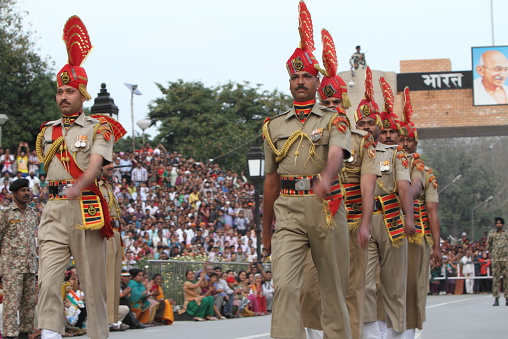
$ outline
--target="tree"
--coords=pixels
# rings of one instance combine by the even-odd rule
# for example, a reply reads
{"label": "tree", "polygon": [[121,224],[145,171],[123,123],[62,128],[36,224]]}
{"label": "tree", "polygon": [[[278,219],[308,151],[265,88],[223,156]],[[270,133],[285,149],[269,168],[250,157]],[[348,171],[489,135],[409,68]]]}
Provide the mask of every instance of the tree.
{"label": "tree", "polygon": [[[48,61],[42,59],[35,51],[32,32],[24,32],[23,27],[23,14],[15,10],[16,0],[0,0],[0,112],[7,115],[9,119],[2,129],[2,145],[15,150],[20,141],[25,141],[34,146],[36,136],[43,121],[56,119],[60,116],[55,103],[55,83],[51,68]],[[62,53],[65,47],[62,43]]]}
{"label": "tree", "polygon": [[[466,138],[423,140],[419,144],[426,163],[435,170],[436,176],[441,187],[449,183],[458,175],[463,177],[440,193],[439,200],[440,221],[443,237],[450,235],[457,237],[465,230],[469,235],[470,239],[478,240],[483,232],[492,228],[494,217],[502,214],[508,206],[508,179],[506,175],[506,168],[508,168],[508,153],[505,147],[508,137],[486,137],[482,138]],[[472,227],[470,219],[474,208],[475,234],[470,234]],[[495,196],[489,203],[481,205],[489,196]]]}
{"label": "tree", "polygon": [[161,120],[160,134],[153,140],[156,144],[160,142],[169,150],[176,150],[199,161],[206,162],[211,159],[230,169],[243,169],[246,165],[246,153],[251,142],[258,142],[261,146],[262,142],[260,137],[262,124],[265,118],[283,113],[291,104],[291,99],[277,90],[271,92],[261,89],[261,85],[252,86],[247,82],[240,84],[231,82],[215,87],[206,87],[200,82],[185,82],[179,80],[175,82],[169,82],[167,87],[157,84],[164,97],[156,99],[149,107],[149,117],[153,122]]}

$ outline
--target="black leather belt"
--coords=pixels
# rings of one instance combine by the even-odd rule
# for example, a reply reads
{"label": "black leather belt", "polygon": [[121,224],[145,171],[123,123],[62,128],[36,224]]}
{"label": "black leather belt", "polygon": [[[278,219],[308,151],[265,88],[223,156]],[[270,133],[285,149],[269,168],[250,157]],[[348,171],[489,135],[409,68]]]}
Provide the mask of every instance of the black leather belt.
{"label": "black leather belt", "polygon": [[313,180],[318,177],[314,176],[310,176],[308,177],[285,177],[281,178],[281,189],[291,190],[298,191],[307,191],[311,190],[312,184],[312,180]]}

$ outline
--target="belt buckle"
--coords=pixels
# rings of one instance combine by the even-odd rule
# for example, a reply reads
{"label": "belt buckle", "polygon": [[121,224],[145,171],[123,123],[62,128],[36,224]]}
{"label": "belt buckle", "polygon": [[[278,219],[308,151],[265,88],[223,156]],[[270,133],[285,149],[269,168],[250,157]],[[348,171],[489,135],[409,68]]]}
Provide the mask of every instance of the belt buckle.
{"label": "belt buckle", "polygon": [[73,186],[72,184],[62,184],[58,185],[58,191],[57,195],[60,196],[66,196],[67,194],[67,189]]}
{"label": "belt buckle", "polygon": [[298,191],[309,191],[311,188],[311,179],[309,178],[304,178],[300,179],[295,179],[295,190]]}

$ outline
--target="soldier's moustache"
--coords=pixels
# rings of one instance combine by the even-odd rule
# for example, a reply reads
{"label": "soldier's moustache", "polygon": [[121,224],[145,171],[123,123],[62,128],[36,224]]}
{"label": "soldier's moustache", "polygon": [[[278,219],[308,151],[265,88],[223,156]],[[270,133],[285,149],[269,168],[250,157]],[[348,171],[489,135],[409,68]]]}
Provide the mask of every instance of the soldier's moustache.
{"label": "soldier's moustache", "polygon": [[297,90],[301,89],[308,90],[308,88],[303,85],[299,85],[294,89]]}

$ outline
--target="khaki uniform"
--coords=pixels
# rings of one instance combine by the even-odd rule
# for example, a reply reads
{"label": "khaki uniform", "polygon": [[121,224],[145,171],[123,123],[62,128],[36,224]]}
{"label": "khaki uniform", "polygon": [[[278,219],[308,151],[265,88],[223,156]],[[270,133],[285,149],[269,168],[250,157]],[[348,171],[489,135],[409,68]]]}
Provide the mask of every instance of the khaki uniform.
{"label": "khaki uniform", "polygon": [[[3,281],[4,298],[3,319],[3,336],[15,337],[20,333],[32,333],[34,327],[35,309],[37,302],[36,297],[35,278],[37,271],[36,248],[36,234],[39,218],[36,210],[28,205],[23,213],[13,201],[8,207],[0,212],[0,271]],[[19,329],[18,326],[18,310],[19,312]]]}
{"label": "khaki uniform", "polygon": [[499,297],[500,280],[500,276],[503,276],[505,296],[508,300],[507,288],[508,289],[507,279],[508,275],[508,231],[497,232],[497,230],[491,230],[488,235],[488,241],[487,239],[489,253],[491,253],[492,267],[493,285],[492,289],[494,297]]}
{"label": "khaki uniform", "polygon": [[[301,289],[303,281],[303,263],[310,249],[317,272],[318,284],[322,299],[321,306],[322,310],[321,323],[325,338],[351,338],[348,314],[345,299],[348,284],[349,262],[348,234],[344,206],[342,202],[333,219],[335,227],[325,227],[327,222],[321,201],[313,194],[297,195],[281,194],[275,202],[274,209],[276,219],[275,230],[272,240],[272,266],[275,288],[272,317],[271,336],[278,338],[300,338],[305,336],[301,321],[300,303]],[[332,123],[335,111],[322,109],[315,104],[303,125],[296,116],[294,109],[285,114],[273,119],[266,126],[269,137],[265,137],[265,172],[270,173],[277,172],[281,177],[314,176],[322,172],[326,164],[329,146],[338,146],[345,150],[345,157],[349,157],[350,133],[343,122],[338,124],[346,131],[341,132]],[[287,155],[280,162],[276,162],[276,154],[269,145],[270,139],[279,151],[284,149],[284,145],[291,135],[300,130],[305,134],[290,146]],[[309,157],[312,148],[315,153]]]}
{"label": "khaki uniform", "polygon": [[[80,199],[50,199],[44,209],[39,228],[40,260],[39,267],[39,279],[38,324],[40,328],[55,331],[64,334],[65,328],[64,310],[60,290],[63,276],[71,255],[75,259],[78,276],[86,297],[86,303],[88,311],[87,334],[90,339],[103,339],[109,337],[106,303],[106,285],[105,281],[106,253],[106,240],[101,237],[100,231],[79,229],[78,225],[83,225],[83,219]],[[98,120],[87,117],[82,113],[67,130],[63,129],[62,133],[69,151],[80,168],[87,169],[91,154],[100,154],[108,163],[112,160],[113,137],[108,140],[104,139],[104,133],[99,133],[93,128],[100,124]],[[47,180],[74,180],[55,155],[50,161],[47,172]],[[46,124],[47,128],[42,137],[43,154],[46,155],[54,141],[52,137],[52,126],[56,126],[62,123],[62,118]],[[77,140],[87,138],[84,147],[77,147]]]}
{"label": "khaki uniform", "polygon": [[111,220],[114,231],[114,237],[107,240],[106,261],[107,307],[109,323],[117,323],[120,321],[118,312],[119,308],[120,291],[122,260],[123,248],[121,242],[121,236],[119,230],[119,224],[120,210],[112,189],[111,184],[103,179],[99,180],[99,187],[103,196],[108,203]]}
{"label": "khaki uniform", "polygon": [[[393,244],[387,226],[385,225],[384,214],[381,210],[374,211],[370,232],[366,275],[365,302],[365,322],[373,322],[378,320],[377,313],[376,284],[376,272],[379,265],[379,275],[381,286],[381,290],[387,326],[398,332],[405,331],[406,322],[405,317],[406,310],[405,306],[407,273],[407,240],[404,233],[399,233]],[[378,201],[383,197],[397,192],[396,181],[410,181],[410,174],[408,161],[403,151],[398,151],[396,146],[389,146],[378,143],[376,149],[376,161],[382,173],[382,177],[377,179],[374,195]]]}
{"label": "khaki uniform", "polygon": [[[358,243],[356,233],[361,218],[349,224],[349,248],[350,252],[349,279],[346,301],[349,314],[352,339],[362,339],[363,314],[365,291],[365,273],[367,257],[367,248],[362,248]],[[374,140],[366,131],[353,130],[351,136],[351,157],[344,160],[344,165],[340,174],[341,182],[353,188],[359,187],[361,174],[374,174],[381,177],[379,166],[376,166]],[[322,329],[320,324],[321,306],[320,308],[321,299],[317,283],[317,275],[310,253],[305,262],[304,275],[304,283],[302,289],[302,318],[304,327],[316,329]],[[345,200],[347,219],[350,219],[348,211],[356,209],[359,204],[356,202],[360,197],[356,194],[349,200],[347,191]]]}
{"label": "khaki uniform", "polygon": [[[426,221],[420,220],[419,216],[415,215],[415,226],[420,223],[421,229],[421,233],[417,233],[408,241],[408,266],[406,304],[406,323],[407,329],[422,329],[426,314],[425,311],[427,295],[430,264],[430,254],[429,245],[424,234],[425,232],[425,226],[428,227],[428,221]],[[418,203],[424,206],[427,198],[431,201],[437,202],[437,189],[429,182],[427,177],[429,173],[426,171],[422,161],[417,159],[420,163],[418,167],[415,163],[415,159],[410,154],[411,181],[420,180],[422,184],[422,189],[420,195],[415,203]]]}

